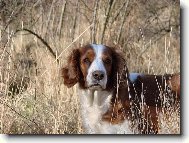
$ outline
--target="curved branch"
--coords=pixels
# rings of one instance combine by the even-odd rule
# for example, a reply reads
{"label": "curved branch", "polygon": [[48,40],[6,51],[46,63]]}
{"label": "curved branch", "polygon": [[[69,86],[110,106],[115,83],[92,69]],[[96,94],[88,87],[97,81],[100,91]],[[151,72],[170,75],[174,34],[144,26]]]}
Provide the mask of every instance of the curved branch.
{"label": "curved branch", "polygon": [[47,48],[51,54],[57,61],[58,62],[60,61],[56,58],[56,54],[55,53],[46,41],[40,36],[36,33],[26,28],[22,28],[24,29],[16,30],[15,34],[16,33],[22,31],[26,31],[32,34],[38,38]]}

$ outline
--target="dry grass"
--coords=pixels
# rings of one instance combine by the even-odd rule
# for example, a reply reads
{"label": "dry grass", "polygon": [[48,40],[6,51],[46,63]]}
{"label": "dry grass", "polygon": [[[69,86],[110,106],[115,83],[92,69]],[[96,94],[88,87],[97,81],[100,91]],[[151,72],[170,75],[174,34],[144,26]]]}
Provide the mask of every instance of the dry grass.
{"label": "dry grass", "polygon": [[[93,12],[81,1],[78,13],[77,8],[77,4],[72,0],[66,2],[67,7],[63,19],[63,23],[61,27],[63,7],[65,1],[58,1],[48,2],[46,6],[42,4],[37,4],[30,6],[27,12],[32,12],[33,20],[30,26],[30,17],[25,18],[24,16],[7,28],[6,37],[9,37],[6,45],[1,47],[0,64],[0,116],[0,133],[5,134],[81,134],[82,132],[78,97],[77,86],[67,89],[62,83],[60,72],[61,67],[65,64],[66,58],[71,50],[74,46],[82,45],[86,43],[90,43],[91,37],[91,31],[92,25],[87,21],[86,16],[92,16]],[[173,27],[166,33],[160,33],[152,36],[152,33],[149,34],[144,32],[147,28],[145,26],[145,21],[142,21],[145,9],[133,3],[128,6],[127,19],[122,30],[120,41],[116,41],[119,27],[123,13],[121,13],[115,21],[108,25],[105,34],[103,44],[116,43],[125,54],[130,72],[138,72],[154,74],[175,73],[180,72],[180,51],[179,30]],[[176,109],[170,108],[170,112],[164,113],[160,116],[161,123],[160,127],[161,129],[160,133],[176,134],[180,134],[180,106]],[[60,63],[57,63],[48,50],[35,36],[26,32],[20,32],[13,34],[16,28],[16,24],[21,28],[26,27],[31,29],[37,33],[48,42],[59,58]],[[98,16],[96,40],[98,44],[101,38],[104,9],[106,2],[100,1]],[[179,11],[179,4],[172,4],[164,10],[165,17],[159,16],[162,25],[167,24],[163,18],[167,18],[171,14]],[[123,2],[115,2],[113,9],[119,9]],[[150,16],[151,25],[152,29],[157,26]],[[178,13],[175,17],[171,17],[171,21],[175,21],[180,18]],[[73,28],[75,14],[77,21],[75,29]],[[114,12],[112,12],[109,19],[111,21],[114,17]],[[86,3],[89,7],[94,3]],[[137,27],[142,27],[142,31]],[[175,12],[175,6],[178,10]],[[81,36],[80,34],[85,31]]]}

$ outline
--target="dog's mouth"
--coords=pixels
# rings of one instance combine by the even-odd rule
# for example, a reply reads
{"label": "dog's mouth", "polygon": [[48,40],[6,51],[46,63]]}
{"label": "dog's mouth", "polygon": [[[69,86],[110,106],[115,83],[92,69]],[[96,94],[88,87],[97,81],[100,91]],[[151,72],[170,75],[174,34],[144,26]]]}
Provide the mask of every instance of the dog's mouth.
{"label": "dog's mouth", "polygon": [[96,90],[100,89],[103,89],[102,85],[98,84],[100,83],[94,83],[96,84],[92,84],[88,87],[91,89],[98,89]]}
{"label": "dog's mouth", "polygon": [[90,87],[102,87],[100,84],[96,83],[89,86]]}

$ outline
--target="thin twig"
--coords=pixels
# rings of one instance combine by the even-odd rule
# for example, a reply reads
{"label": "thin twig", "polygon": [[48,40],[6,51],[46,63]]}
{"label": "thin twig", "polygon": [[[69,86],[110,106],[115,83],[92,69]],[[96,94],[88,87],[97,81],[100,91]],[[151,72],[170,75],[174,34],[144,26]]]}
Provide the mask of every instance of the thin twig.
{"label": "thin twig", "polygon": [[60,39],[62,31],[63,24],[63,20],[64,16],[67,3],[67,1],[65,1],[62,7],[62,9],[60,19],[59,25],[57,29],[57,32],[59,36],[59,40]]}
{"label": "thin twig", "polygon": [[73,42],[75,34],[76,28],[77,19],[78,15],[79,5],[79,0],[78,0],[76,4],[76,10],[74,16],[73,22],[72,33],[72,38],[71,36]]}
{"label": "thin twig", "polygon": [[101,36],[101,40],[100,40],[102,44],[103,42],[105,33],[107,26],[110,14],[110,13],[114,0],[109,0],[108,8],[107,9],[107,13],[105,15],[105,20],[103,24],[103,27]]}
{"label": "thin twig", "polygon": [[47,21],[46,22],[46,32],[45,30],[44,35],[45,39],[47,35],[47,31],[49,30],[48,26],[49,28],[50,17],[51,19],[52,11],[54,6],[55,0],[53,0],[51,4],[50,10]]}
{"label": "thin twig", "polygon": [[123,8],[125,5],[126,3],[127,5],[128,0],[125,0],[125,1],[119,9],[117,10],[115,15],[112,19],[110,23],[114,23],[114,21],[116,21]]}
{"label": "thin twig", "polygon": [[[55,61],[54,62],[58,61],[58,60],[67,49],[81,37],[88,29],[90,29],[93,24],[92,24],[87,27],[89,28],[87,28],[76,38],[62,51],[59,55],[60,56],[57,56]],[[48,71],[46,70],[40,75],[42,76]]]}
{"label": "thin twig", "polygon": [[127,8],[129,3],[129,0],[128,0],[125,6],[123,17],[122,22],[120,27],[119,32],[117,39],[117,43],[119,43],[122,31],[124,23],[125,23],[126,15]]}
{"label": "thin twig", "polygon": [[96,43],[96,22],[97,12],[98,8],[99,0],[96,0],[95,6],[93,14],[93,23],[92,21],[93,25],[92,30],[92,35],[91,33],[92,39],[91,38],[92,41],[90,42],[95,43]]}

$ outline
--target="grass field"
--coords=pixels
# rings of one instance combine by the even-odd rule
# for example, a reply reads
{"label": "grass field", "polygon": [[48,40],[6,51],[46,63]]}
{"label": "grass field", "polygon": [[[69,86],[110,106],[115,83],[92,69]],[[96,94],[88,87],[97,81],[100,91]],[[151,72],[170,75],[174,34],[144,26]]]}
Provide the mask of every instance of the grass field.
{"label": "grass field", "polygon": [[[29,2],[18,4],[16,0],[11,4],[7,2],[4,9],[2,9],[1,14],[0,32],[1,38],[0,47],[0,134],[79,134],[83,133],[81,123],[79,98],[77,85],[69,89],[64,86],[60,71],[65,64],[67,57],[72,49],[81,45],[92,42],[101,43],[118,47],[124,52],[128,67],[130,72],[137,72],[155,74],[176,73],[180,72],[180,7],[178,1],[163,0],[150,3],[144,0],[124,1],[106,1],[99,0],[90,2],[83,0],[74,1],[70,0],[55,0],[51,1],[38,0]],[[180,134],[180,105],[175,109],[170,108],[169,112],[161,114],[159,119],[161,122],[160,129],[160,133],[167,134]],[[37,34],[46,41],[59,61],[58,63],[49,49],[37,36],[26,31],[21,30],[25,28],[29,29]],[[20,28],[21,32],[15,32]],[[3,15],[3,10],[7,12]]]}

